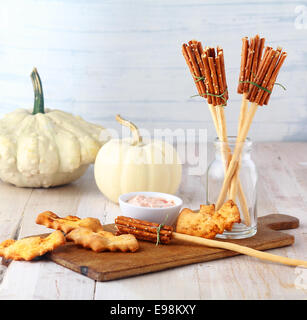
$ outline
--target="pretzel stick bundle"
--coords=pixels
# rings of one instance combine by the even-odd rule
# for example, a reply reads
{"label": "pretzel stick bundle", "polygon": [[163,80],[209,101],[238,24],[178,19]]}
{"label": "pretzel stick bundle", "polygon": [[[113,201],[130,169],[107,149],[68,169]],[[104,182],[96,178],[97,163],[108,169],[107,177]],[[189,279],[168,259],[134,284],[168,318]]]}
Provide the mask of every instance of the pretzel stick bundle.
{"label": "pretzel stick bundle", "polygon": [[[206,48],[204,53],[203,47],[200,42],[196,40],[192,40],[187,43],[182,45],[182,52],[191,73],[200,96],[206,98],[208,103],[214,124],[216,130],[219,137],[221,137],[221,128],[218,121],[217,111],[216,106],[221,104],[221,99],[215,95],[220,95],[218,83],[214,87],[213,81],[211,75],[211,69],[214,67],[215,79],[217,79],[215,68],[215,61],[213,60],[215,57],[215,53],[214,48]],[[210,70],[209,63],[209,55],[210,56],[211,66]],[[225,88],[226,86],[226,79],[224,76],[225,80]],[[225,102],[228,100],[224,98]]]}
{"label": "pretzel stick bundle", "polygon": [[195,55],[193,51],[192,50],[192,45],[183,44],[182,47],[182,53],[186,61],[194,80],[196,87],[200,96],[207,97],[206,93],[206,89],[205,85],[200,79],[202,76],[201,72],[197,63]]}
{"label": "pretzel stick bundle", "polygon": [[[157,241],[161,243],[166,244],[170,242],[172,236],[173,228],[170,226],[160,225],[156,223],[152,222],[142,221],[144,220],[135,219],[123,216],[119,216],[115,219],[115,223],[119,234],[126,234],[126,233],[135,235],[137,239],[150,241],[156,243]],[[157,236],[159,233],[159,239]]]}
{"label": "pretzel stick bundle", "polygon": [[[246,92],[246,98],[251,104],[249,110],[246,112],[244,122],[238,136],[236,146],[234,151],[225,176],[222,188],[219,195],[216,205],[217,210],[221,207],[225,199],[232,179],[237,169],[243,146],[243,144],[246,138],[255,114],[258,108],[258,106],[267,105],[279,72],[287,56],[287,52],[282,52],[282,50],[279,46],[275,51],[270,47],[266,47],[264,55],[257,68],[257,73],[252,77],[253,81],[245,80],[240,80],[240,84],[248,85],[248,91]],[[252,66],[247,65],[247,70],[251,70]],[[246,86],[243,87],[245,91]]]}
{"label": "pretzel stick bundle", "polygon": [[[224,108],[227,104],[228,96],[228,91],[226,79],[224,56],[224,53],[222,48],[218,46],[215,52],[215,48],[209,47],[203,48],[200,42],[193,40],[186,44],[182,44],[182,51],[198,90],[199,95],[207,99],[208,104],[217,134],[222,143],[221,152],[222,158],[224,165],[225,173],[231,158],[231,152],[228,144],[227,135],[227,129]],[[240,181],[238,179],[238,193],[245,221],[248,221],[249,213],[246,198]]]}
{"label": "pretzel stick bundle", "polygon": [[[284,257],[260,251],[233,243],[230,242],[208,239],[175,232],[171,226],[163,225],[163,226],[155,223],[121,216],[116,218],[115,222],[119,234],[126,233],[133,234],[138,239],[153,242],[157,242],[160,236],[160,243],[169,244],[173,239],[183,241],[192,244],[201,245],[209,247],[219,248],[229,250],[257,258],[259,259],[273,262],[293,266],[299,266],[307,268],[307,261]],[[159,232],[157,231],[159,226],[162,226]],[[161,240],[164,236],[165,241]],[[162,235],[163,230],[163,237]]]}
{"label": "pretzel stick bundle", "polygon": [[222,72],[225,70],[223,52],[221,48],[219,48],[218,54],[216,54],[214,48],[206,47],[202,57],[206,75],[206,81],[208,86],[208,90],[207,92],[208,96],[212,96],[212,104],[208,106],[212,110],[211,113],[215,114],[217,121],[218,131],[217,129],[218,136],[222,144],[222,157],[224,164],[225,172],[231,156],[230,149],[227,142],[227,130],[225,116],[223,107],[227,105],[227,100],[228,96],[227,92],[226,75]]}

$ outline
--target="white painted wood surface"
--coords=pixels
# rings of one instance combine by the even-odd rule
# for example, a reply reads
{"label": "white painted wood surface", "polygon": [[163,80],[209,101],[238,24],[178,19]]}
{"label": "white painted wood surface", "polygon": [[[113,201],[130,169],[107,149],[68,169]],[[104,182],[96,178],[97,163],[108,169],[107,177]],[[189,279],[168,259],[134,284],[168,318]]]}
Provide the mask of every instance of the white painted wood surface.
{"label": "white painted wood surface", "polygon": [[[97,282],[47,260],[27,262],[16,261],[0,268],[0,299],[144,299],[307,299],[307,270],[265,262],[246,256],[235,257],[186,266],[150,274],[107,282]],[[16,239],[35,234],[45,233],[48,229],[35,223],[36,214],[46,210],[51,210],[62,216],[70,214],[83,218],[88,216],[100,218],[103,223],[113,223],[116,216],[120,214],[119,207],[105,199],[96,186],[91,168],[79,181],[66,186],[48,189],[20,189],[0,182],[0,242],[11,237]],[[273,143],[255,143],[253,157],[259,171],[258,212],[259,216],[277,212],[299,217],[301,224],[298,229],[286,231],[295,236],[296,241],[294,245],[269,251],[273,253],[299,259],[307,260],[306,246],[307,240],[307,203],[306,199],[307,187],[307,143]],[[184,201],[184,206],[196,208],[204,201],[204,176],[187,175],[188,166],[185,166],[183,179],[178,194]],[[210,161],[213,154],[210,148],[208,156]]]}
{"label": "white painted wood surface", "polygon": [[208,128],[209,139],[215,134],[207,105],[201,97],[190,98],[195,92],[195,87],[181,53],[181,44],[194,38],[202,41],[204,45],[220,45],[224,48],[230,97],[226,113],[230,134],[235,134],[241,97],[236,93],[240,61],[241,40],[242,36],[252,36],[257,33],[266,37],[269,44],[275,47],[280,44],[289,55],[277,81],[288,87],[285,92],[279,87],[275,87],[270,105],[257,113],[251,132],[254,140],[269,141],[292,140],[307,140],[307,92],[305,88],[307,77],[307,3],[303,1],[273,0],[249,1],[240,0],[208,1],[166,0],[27,0],[1,0],[0,7],[0,116],[19,107],[32,108],[33,94],[31,81],[29,76],[33,66],[37,67],[42,77],[47,106],[65,110],[82,116],[87,120],[99,123],[107,127],[118,128],[114,117],[118,112],[134,121],[140,126],[152,130],[156,128]]}

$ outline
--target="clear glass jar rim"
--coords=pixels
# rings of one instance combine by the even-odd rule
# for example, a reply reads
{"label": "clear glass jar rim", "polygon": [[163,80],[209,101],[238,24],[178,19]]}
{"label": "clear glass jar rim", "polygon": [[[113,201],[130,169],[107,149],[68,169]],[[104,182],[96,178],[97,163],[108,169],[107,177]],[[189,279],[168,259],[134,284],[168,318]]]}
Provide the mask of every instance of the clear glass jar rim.
{"label": "clear glass jar rim", "polygon": [[[231,145],[235,145],[236,143],[237,136],[227,136],[227,141],[228,139],[227,143]],[[243,146],[250,147],[252,144],[251,138],[247,137],[244,142],[241,142],[245,145]],[[227,142],[222,142],[217,136],[214,140],[214,144],[218,145],[226,143]]]}

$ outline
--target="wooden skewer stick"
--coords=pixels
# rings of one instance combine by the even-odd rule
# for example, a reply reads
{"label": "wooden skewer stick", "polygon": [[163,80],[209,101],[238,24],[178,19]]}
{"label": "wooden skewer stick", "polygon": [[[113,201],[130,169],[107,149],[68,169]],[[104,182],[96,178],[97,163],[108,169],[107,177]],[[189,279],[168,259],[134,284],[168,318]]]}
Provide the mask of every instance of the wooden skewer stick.
{"label": "wooden skewer stick", "polygon": [[307,261],[280,256],[265,252],[257,250],[244,246],[239,245],[234,243],[203,238],[174,232],[172,234],[172,239],[175,239],[188,242],[194,244],[204,245],[205,246],[229,250],[257,258],[263,260],[279,263],[292,266],[299,266],[307,268]]}

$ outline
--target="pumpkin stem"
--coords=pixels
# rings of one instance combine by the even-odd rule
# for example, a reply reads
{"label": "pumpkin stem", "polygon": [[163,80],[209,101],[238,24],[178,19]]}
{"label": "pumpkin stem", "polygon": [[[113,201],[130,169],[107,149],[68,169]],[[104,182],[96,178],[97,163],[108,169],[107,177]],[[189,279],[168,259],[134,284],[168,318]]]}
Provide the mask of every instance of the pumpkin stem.
{"label": "pumpkin stem", "polygon": [[42,113],[46,113],[44,111],[44,99],[42,85],[41,80],[38,73],[36,68],[34,68],[31,74],[31,78],[34,90],[34,106],[32,114]]}
{"label": "pumpkin stem", "polygon": [[118,113],[116,116],[116,120],[122,125],[127,127],[131,130],[134,140],[132,144],[132,145],[136,145],[142,143],[142,138],[139,133],[137,126],[130,121],[123,119]]}

